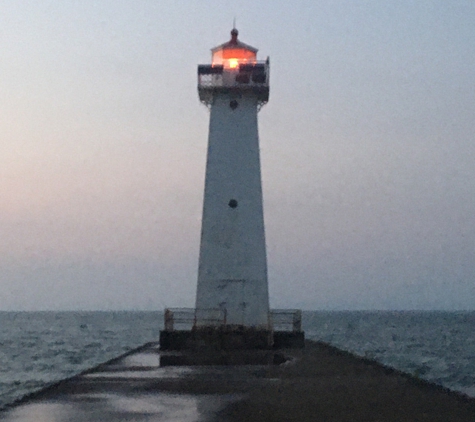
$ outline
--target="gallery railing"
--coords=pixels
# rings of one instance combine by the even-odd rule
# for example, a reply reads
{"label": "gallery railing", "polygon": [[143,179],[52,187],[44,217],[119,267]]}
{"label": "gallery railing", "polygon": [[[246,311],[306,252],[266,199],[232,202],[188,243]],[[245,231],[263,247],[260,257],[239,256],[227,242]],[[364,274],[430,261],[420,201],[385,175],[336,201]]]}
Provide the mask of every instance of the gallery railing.
{"label": "gallery railing", "polygon": [[241,93],[248,92],[252,92],[257,98],[259,107],[267,103],[269,96],[269,61],[257,61],[253,63],[243,63],[234,68],[227,68],[222,65],[198,65],[198,89],[200,100],[209,107],[212,103],[214,96],[217,92],[228,91],[232,91]]}

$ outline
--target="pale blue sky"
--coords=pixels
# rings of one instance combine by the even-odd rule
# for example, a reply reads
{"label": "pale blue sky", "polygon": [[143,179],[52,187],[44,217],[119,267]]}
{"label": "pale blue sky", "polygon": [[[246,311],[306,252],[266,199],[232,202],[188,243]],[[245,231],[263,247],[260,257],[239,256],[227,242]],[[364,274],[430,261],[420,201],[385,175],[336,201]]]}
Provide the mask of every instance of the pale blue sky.
{"label": "pale blue sky", "polygon": [[195,292],[209,111],[197,101],[196,64],[210,62],[210,48],[227,41],[235,16],[241,40],[259,48],[259,57],[271,59],[271,98],[259,115],[271,302],[273,307],[302,307],[308,309],[475,309],[475,79],[475,3],[471,1],[377,1],[156,1],[84,0],[44,1],[3,0],[0,9],[0,309],[160,309],[166,306],[193,306]]}

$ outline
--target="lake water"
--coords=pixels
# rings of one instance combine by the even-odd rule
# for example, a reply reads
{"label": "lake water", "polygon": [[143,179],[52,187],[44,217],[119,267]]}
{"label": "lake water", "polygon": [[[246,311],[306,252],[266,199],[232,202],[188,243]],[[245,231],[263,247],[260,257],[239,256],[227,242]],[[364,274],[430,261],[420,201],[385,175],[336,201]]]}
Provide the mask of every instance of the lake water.
{"label": "lake water", "polygon": [[[163,325],[163,314],[159,312],[0,312],[0,407],[51,382],[73,375],[150,341],[157,341],[159,332]],[[307,338],[322,340],[359,355],[369,357],[394,367],[475,397],[475,312],[320,312],[304,312],[303,326]]]}

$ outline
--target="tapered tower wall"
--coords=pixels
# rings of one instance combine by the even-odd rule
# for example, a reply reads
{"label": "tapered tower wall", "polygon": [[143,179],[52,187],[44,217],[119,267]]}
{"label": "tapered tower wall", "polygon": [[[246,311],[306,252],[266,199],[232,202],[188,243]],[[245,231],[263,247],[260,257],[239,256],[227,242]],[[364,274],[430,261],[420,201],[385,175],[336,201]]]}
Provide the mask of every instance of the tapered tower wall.
{"label": "tapered tower wall", "polygon": [[197,310],[204,309],[224,309],[227,324],[269,328],[269,307],[265,240],[257,116],[259,97],[252,92],[222,91],[215,92],[210,103],[210,120],[199,267],[196,306]]}

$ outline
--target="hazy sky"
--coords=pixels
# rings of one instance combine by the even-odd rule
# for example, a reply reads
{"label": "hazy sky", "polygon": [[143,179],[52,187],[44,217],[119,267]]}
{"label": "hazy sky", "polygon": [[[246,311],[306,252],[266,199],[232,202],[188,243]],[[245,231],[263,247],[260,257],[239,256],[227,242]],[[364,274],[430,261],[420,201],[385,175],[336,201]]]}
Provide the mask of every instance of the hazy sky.
{"label": "hazy sky", "polygon": [[228,40],[234,16],[243,42],[259,47],[259,58],[271,57],[271,97],[259,116],[271,306],[313,309],[475,309],[475,2],[471,0],[323,0],[317,1],[189,0],[2,0],[0,11],[0,310],[65,309],[161,309],[166,306],[193,306],[196,284],[209,112],[196,97],[196,65],[210,62],[210,48]]}

